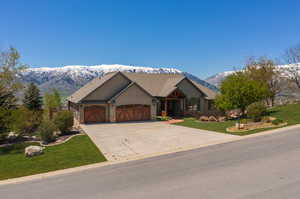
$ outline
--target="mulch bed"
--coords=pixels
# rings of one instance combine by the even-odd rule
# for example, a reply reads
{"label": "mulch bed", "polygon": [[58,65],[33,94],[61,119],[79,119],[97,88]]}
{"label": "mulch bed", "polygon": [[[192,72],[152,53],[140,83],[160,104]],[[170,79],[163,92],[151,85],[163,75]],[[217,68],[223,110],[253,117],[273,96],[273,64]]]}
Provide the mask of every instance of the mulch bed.
{"label": "mulch bed", "polygon": [[57,137],[57,139],[53,142],[47,144],[43,144],[40,138],[36,136],[25,136],[19,137],[13,140],[6,140],[5,142],[1,143],[0,142],[0,147],[4,147],[9,146],[15,144],[21,143],[36,142],[40,143],[40,145],[47,146],[55,145],[63,143],[68,139],[73,136],[77,135],[84,134],[82,130],[83,129],[74,128],[67,134]]}
{"label": "mulch bed", "polygon": [[239,129],[234,126],[230,127],[227,128],[226,131],[231,132],[242,132],[254,130],[256,129],[267,128],[281,127],[287,125],[287,123],[286,122],[276,125],[275,125],[271,123],[264,122],[260,122],[254,123],[254,122],[252,123],[244,124],[244,128],[241,128]]}
{"label": "mulch bed", "polygon": [[184,120],[180,119],[173,119],[166,121],[170,124],[172,124],[184,122]]}

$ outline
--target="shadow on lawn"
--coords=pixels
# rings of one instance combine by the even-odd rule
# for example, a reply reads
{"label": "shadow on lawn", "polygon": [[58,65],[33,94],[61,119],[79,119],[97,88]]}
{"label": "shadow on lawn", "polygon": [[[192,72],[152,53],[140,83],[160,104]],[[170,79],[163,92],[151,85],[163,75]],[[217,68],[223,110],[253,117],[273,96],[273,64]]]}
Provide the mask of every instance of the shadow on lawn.
{"label": "shadow on lawn", "polygon": [[276,110],[268,110],[266,113],[267,116],[269,116],[276,113],[280,112],[282,111]]}

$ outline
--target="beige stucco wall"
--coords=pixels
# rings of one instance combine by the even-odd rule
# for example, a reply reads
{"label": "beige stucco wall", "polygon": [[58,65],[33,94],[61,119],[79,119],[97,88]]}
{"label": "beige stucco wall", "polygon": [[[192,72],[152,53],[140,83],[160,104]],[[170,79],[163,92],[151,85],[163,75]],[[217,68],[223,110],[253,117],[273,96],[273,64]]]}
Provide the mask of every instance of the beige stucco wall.
{"label": "beige stucco wall", "polygon": [[109,121],[112,122],[116,122],[116,106],[114,104],[110,104],[108,105],[109,107]]}
{"label": "beige stucco wall", "polygon": [[130,81],[121,74],[119,73],[116,75],[90,94],[85,98],[84,97],[84,101],[88,101],[103,100],[107,100],[124,88],[128,85],[129,85]]}
{"label": "beige stucco wall", "polygon": [[205,100],[205,105],[204,114],[207,115],[222,115],[222,112],[213,106],[212,105],[211,109],[207,109],[210,107],[208,106],[209,100]]}
{"label": "beige stucco wall", "polygon": [[[139,87],[137,85],[133,85],[129,88],[119,96],[118,97],[114,106],[127,105],[141,104],[142,105],[150,105],[151,107],[151,118],[154,119],[155,119],[156,115],[156,106],[155,102],[153,105],[152,100],[154,99],[150,96],[144,91]],[[114,110],[113,112],[115,112]]]}
{"label": "beige stucco wall", "polygon": [[177,87],[182,91],[187,98],[198,97],[196,98],[201,97],[204,95],[196,88],[196,87],[191,84],[188,80],[185,79],[183,80],[179,83]]}
{"label": "beige stucco wall", "polygon": [[69,112],[70,110],[73,114],[74,118],[74,126],[77,127],[80,125],[80,118],[81,120],[80,113],[80,106],[81,105],[70,102],[68,102],[68,106]]}
{"label": "beige stucco wall", "polygon": [[193,98],[199,98],[200,102],[200,112],[204,113],[207,109],[207,105],[205,101],[206,101],[204,97],[203,93],[200,92],[195,86],[191,84],[188,80],[184,79],[178,85],[178,87],[184,94],[188,99]]}

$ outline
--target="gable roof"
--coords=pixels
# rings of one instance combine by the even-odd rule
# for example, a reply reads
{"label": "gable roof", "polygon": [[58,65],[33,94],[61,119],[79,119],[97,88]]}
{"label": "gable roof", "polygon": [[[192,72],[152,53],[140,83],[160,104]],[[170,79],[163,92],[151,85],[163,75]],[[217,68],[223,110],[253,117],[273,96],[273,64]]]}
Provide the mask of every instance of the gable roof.
{"label": "gable roof", "polygon": [[77,91],[66,99],[72,102],[77,103],[79,102],[88,95],[92,92],[98,88],[114,76],[119,72],[111,72],[113,73],[108,73],[105,75],[101,77],[97,77],[92,80],[79,89]]}
{"label": "gable roof", "polygon": [[206,99],[215,99],[216,93],[208,88],[193,81],[188,78],[182,74],[162,74],[136,73],[116,72],[106,73],[103,77],[98,77],[94,79],[81,88],[69,97],[66,99],[74,103],[78,103],[92,92],[106,83],[109,79],[113,78],[116,74],[120,74],[124,76],[133,83],[130,84],[119,92],[114,95],[110,100],[116,97],[121,93],[126,91],[130,87],[134,84],[138,86],[147,93],[152,96],[157,97],[166,97],[175,90],[180,82],[185,79],[189,80],[196,88],[206,95]]}
{"label": "gable roof", "polygon": [[206,95],[206,99],[211,100],[215,99],[215,98],[217,94],[216,92],[196,82],[192,80],[190,80],[195,86],[199,88],[199,90],[200,90]]}
{"label": "gable roof", "polygon": [[176,89],[176,85],[182,80],[186,77],[185,76],[181,74],[163,74],[135,73],[122,73],[126,76],[131,80],[135,82],[150,93],[152,96],[159,97],[165,97],[170,94],[172,90]]}
{"label": "gable roof", "polygon": [[131,83],[119,92],[114,95],[109,101],[110,102],[111,102],[116,99],[120,96],[130,88],[135,85],[141,90],[145,93],[151,97],[153,97],[152,95],[143,88],[140,86],[135,82],[131,82]]}

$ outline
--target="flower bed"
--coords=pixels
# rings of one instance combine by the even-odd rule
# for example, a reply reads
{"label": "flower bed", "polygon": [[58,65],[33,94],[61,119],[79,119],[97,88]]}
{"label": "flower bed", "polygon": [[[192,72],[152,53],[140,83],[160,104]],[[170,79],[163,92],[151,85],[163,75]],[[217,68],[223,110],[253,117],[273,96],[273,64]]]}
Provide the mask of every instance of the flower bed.
{"label": "flower bed", "polygon": [[226,128],[226,131],[231,132],[243,132],[258,129],[272,128],[277,127],[281,127],[287,125],[287,122],[283,122],[278,124],[274,124],[270,122],[250,122],[252,123],[242,124],[241,124],[240,128],[236,127],[239,125]]}

